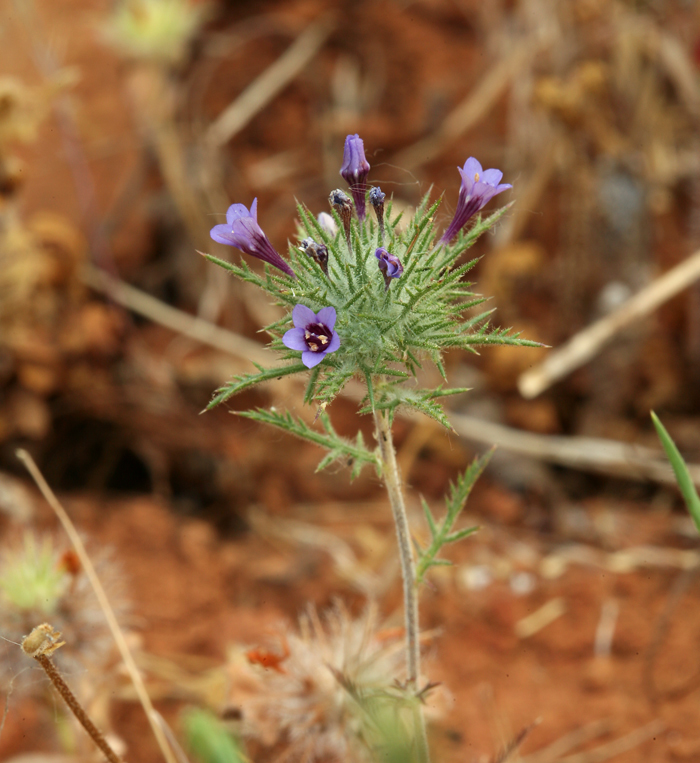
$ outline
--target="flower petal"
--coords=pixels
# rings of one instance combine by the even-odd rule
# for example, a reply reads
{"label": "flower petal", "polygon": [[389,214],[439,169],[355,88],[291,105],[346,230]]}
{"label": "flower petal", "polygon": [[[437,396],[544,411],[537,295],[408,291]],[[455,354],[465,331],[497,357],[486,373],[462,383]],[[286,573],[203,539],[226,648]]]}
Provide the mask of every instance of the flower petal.
{"label": "flower petal", "polygon": [[341,341],[340,343],[340,338],[337,332],[333,332],[332,336],[331,341],[326,349],[327,354],[328,353],[336,351],[340,347]]}
{"label": "flower petal", "polygon": [[253,201],[251,205],[250,211],[250,215],[257,223],[257,203],[258,201],[256,196]]}
{"label": "flower petal", "polygon": [[496,169],[488,169],[480,174],[480,180],[485,183],[494,186],[498,185],[503,176],[503,174],[500,170]]}
{"label": "flower petal", "polygon": [[210,237],[218,243],[230,246],[236,246],[231,228],[231,226],[227,224],[220,224],[213,227],[210,232]]}
{"label": "flower petal", "polygon": [[283,344],[290,349],[304,352],[308,350],[308,348],[304,338],[305,333],[303,328],[294,328],[287,331],[282,338]]}
{"label": "flower petal", "polygon": [[230,206],[227,211],[226,216],[228,225],[230,226],[237,220],[243,218],[247,218],[251,216],[249,211],[245,204],[237,203]]}
{"label": "flower petal", "polygon": [[325,325],[328,329],[332,331],[335,325],[337,317],[335,308],[331,306],[320,309],[316,317],[317,321]]}
{"label": "flower petal", "polygon": [[299,329],[305,329],[307,325],[317,322],[316,314],[311,309],[306,306],[298,303],[293,310],[292,315],[294,326]]}
{"label": "flower petal", "polygon": [[325,352],[314,353],[314,352],[308,350],[303,352],[301,358],[304,365],[309,369],[314,367],[320,363],[325,356]]}
{"label": "flower petal", "polygon": [[471,180],[473,182],[475,179],[476,173],[481,177],[483,171],[482,166],[478,160],[473,157],[469,157],[465,163],[463,171]]}

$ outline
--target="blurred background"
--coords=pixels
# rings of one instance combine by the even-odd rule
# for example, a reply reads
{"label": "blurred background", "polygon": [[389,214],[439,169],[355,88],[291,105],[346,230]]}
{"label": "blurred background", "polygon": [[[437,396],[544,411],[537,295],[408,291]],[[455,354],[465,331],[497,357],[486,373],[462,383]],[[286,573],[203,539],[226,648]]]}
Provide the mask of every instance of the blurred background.
{"label": "blurred background", "polygon": [[[178,735],[182,704],[208,707],[218,714],[235,705],[236,649],[263,643],[275,623],[293,623],[309,601],[321,609],[340,596],[353,612],[375,599],[388,623],[400,624],[400,590],[390,515],[380,484],[368,471],[351,484],[347,470],[314,473],[321,451],[229,414],[255,406],[283,406],[312,422],[297,383],[284,379],[200,416],[214,389],[233,376],[273,362],[258,330],[279,314],[258,293],[207,264],[196,250],[238,260],[241,255],[208,239],[230,203],[259,201],[259,222],[279,252],[296,241],[295,200],[326,212],[328,192],[339,186],[344,137],[359,132],[372,168],[369,180],[409,210],[432,185],[445,225],[456,207],[460,167],[470,155],[503,171],[514,205],[497,229],[477,243],[476,288],[497,308],[494,325],[510,326],[554,349],[486,348],[479,357],[456,353],[446,359],[449,381],[473,391],[451,401],[454,435],[428,421],[397,419],[397,442],[418,539],[424,537],[418,494],[439,509],[446,488],[475,455],[496,442],[500,448],[469,502],[468,513],[484,529],[451,553],[456,566],[439,571],[424,592],[424,627],[431,632],[426,674],[446,685],[442,705],[434,707],[433,743],[445,760],[489,760],[539,716],[521,751],[527,761],[672,761],[700,759],[699,704],[697,544],[650,425],[649,410],[657,411],[691,465],[700,462],[700,263],[692,257],[700,245],[700,7],[691,0],[430,0],[376,2],[183,0],[2,0],[0,24],[0,527],[6,560],[37,531],[68,570],[52,520],[14,455],[18,446],[30,451],[96,554],[110,548],[127,625],[159,707]],[[8,699],[0,756],[66,750],[51,706],[29,691]],[[105,722],[123,743],[128,761],[151,760],[157,751],[122,675],[113,664]],[[339,398],[329,411],[341,434],[373,433],[351,399]],[[23,668],[5,644],[1,679],[6,688]],[[6,595],[0,610],[0,633],[10,633],[17,622]],[[254,738],[250,751],[255,760],[273,759],[267,745]],[[89,664],[72,670],[89,683],[98,668]],[[578,336],[559,367],[554,353]]]}

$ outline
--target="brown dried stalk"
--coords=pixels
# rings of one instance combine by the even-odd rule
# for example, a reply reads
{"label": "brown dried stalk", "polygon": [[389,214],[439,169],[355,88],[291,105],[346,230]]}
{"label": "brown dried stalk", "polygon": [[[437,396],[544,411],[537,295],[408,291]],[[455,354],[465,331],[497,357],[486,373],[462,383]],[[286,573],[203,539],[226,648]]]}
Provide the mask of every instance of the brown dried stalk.
{"label": "brown dried stalk", "polygon": [[117,755],[108,743],[104,736],[94,724],[60,674],[50,658],[53,653],[66,643],[60,640],[62,634],[57,632],[50,624],[45,623],[34,628],[30,634],[23,639],[21,646],[24,653],[33,658],[39,663],[54,686],[85,730],[110,763],[123,763],[122,759]]}

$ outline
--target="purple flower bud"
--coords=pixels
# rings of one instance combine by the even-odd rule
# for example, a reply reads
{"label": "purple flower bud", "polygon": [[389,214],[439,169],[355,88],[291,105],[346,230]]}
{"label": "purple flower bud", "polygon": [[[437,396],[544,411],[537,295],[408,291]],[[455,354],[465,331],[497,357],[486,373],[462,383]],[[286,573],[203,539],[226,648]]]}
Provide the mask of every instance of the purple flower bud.
{"label": "purple flower bud", "polygon": [[327,353],[335,352],[340,346],[340,337],[333,329],[336,322],[336,310],[331,306],[322,308],[316,315],[309,307],[298,303],[293,310],[292,315],[294,327],[285,333],[282,340],[285,346],[293,350],[302,351],[301,359],[306,368],[313,368],[321,362]]}
{"label": "purple flower bud", "polygon": [[369,196],[369,200],[373,207],[377,218],[379,230],[379,241],[380,247],[383,243],[384,237],[384,205],[385,195],[379,187],[373,187],[370,191]]}
{"label": "purple flower bud", "polygon": [[386,194],[382,192],[380,187],[373,187],[370,191],[369,196],[369,200],[373,207],[383,206],[385,200]]}
{"label": "purple flower bud", "polygon": [[388,290],[391,280],[401,277],[403,273],[403,266],[398,257],[388,252],[386,248],[381,247],[376,249],[375,255],[378,260],[378,265],[383,274],[385,282],[385,290]]}
{"label": "purple flower bud", "polygon": [[483,170],[479,162],[471,156],[466,162],[463,169],[458,167],[462,179],[456,211],[452,221],[440,240],[441,243],[451,243],[457,236],[472,216],[479,211],[496,195],[512,187],[510,184],[499,184],[504,173],[496,169]]}
{"label": "purple flower bud", "polygon": [[370,166],[365,157],[363,141],[358,134],[346,136],[344,148],[343,162],[340,173],[349,186],[354,200],[358,218],[363,221],[365,215],[365,196],[367,189],[366,179],[370,170]]}
{"label": "purple flower bud", "polygon": [[296,277],[292,269],[273,247],[257,222],[257,197],[251,205],[250,211],[242,204],[232,204],[226,212],[227,223],[214,226],[210,232],[211,238],[217,242],[226,245],[235,247],[247,254],[262,260],[279,269],[295,279]]}
{"label": "purple flower bud", "polygon": [[300,248],[306,255],[310,257],[319,264],[325,274],[328,275],[328,263],[329,255],[327,246],[324,244],[319,244],[311,238],[305,238],[300,243]]}

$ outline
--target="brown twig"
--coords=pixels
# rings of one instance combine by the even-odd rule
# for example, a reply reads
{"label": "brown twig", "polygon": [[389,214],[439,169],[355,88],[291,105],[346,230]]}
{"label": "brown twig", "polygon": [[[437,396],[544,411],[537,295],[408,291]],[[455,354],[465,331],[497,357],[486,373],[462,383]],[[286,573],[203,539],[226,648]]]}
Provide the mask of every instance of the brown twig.
{"label": "brown twig", "polygon": [[645,316],[700,278],[700,251],[696,251],[682,262],[649,284],[614,311],[582,330],[561,347],[551,352],[543,363],[529,370],[520,377],[518,384],[521,394],[528,399],[536,397],[555,383],[593,358],[615,335],[635,321]]}
{"label": "brown twig", "polygon": [[281,56],[244,90],[242,94],[231,104],[224,111],[208,129],[205,138],[205,143],[212,148],[218,148],[225,144],[241,129],[285,86],[308,64],[325,42],[335,26],[335,22],[329,17],[325,17],[310,25]]}
{"label": "brown twig", "polygon": [[51,660],[51,655],[66,642],[60,641],[61,634],[50,625],[45,623],[38,626],[27,636],[22,640],[21,647],[23,652],[37,661],[41,666],[49,679],[66,703],[73,714],[110,763],[123,763],[122,759],[118,756],[92,721]]}

